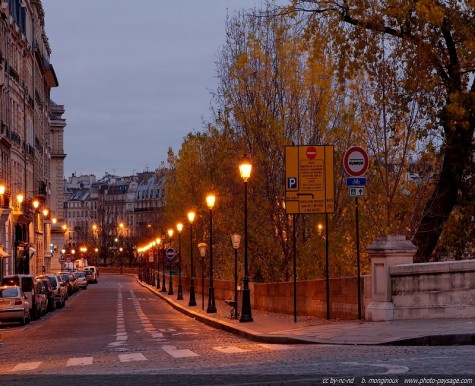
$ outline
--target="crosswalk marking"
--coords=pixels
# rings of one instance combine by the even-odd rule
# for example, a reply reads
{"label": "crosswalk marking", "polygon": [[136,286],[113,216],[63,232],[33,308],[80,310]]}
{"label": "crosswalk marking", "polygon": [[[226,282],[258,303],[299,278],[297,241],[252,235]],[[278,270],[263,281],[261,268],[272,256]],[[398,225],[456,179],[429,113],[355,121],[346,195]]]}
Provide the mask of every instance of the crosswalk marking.
{"label": "crosswalk marking", "polygon": [[143,361],[147,360],[147,358],[141,353],[133,353],[131,354],[119,354],[119,360],[122,362]]}
{"label": "crosswalk marking", "polygon": [[198,354],[190,350],[186,349],[178,349],[177,350],[175,346],[162,346],[162,349],[167,353],[175,358],[191,357],[198,356],[200,356]]}
{"label": "crosswalk marking", "polygon": [[[168,345],[161,346],[163,351],[174,358],[196,357],[201,355],[188,349],[179,349],[174,346]],[[31,371],[37,369],[44,361],[33,361],[31,362],[24,362],[16,364],[9,372]],[[66,364],[67,367],[93,365],[94,357],[74,357],[67,359]],[[124,353],[117,356],[120,362],[125,362],[144,361],[149,360],[141,353]],[[247,350],[234,346],[217,346],[212,349],[224,354],[245,353],[253,350]],[[284,350],[291,349],[292,346],[277,344],[267,344],[261,343],[257,345],[270,350]],[[125,344],[125,342],[117,341],[108,345],[110,346],[119,346]],[[159,333],[155,333],[158,337],[163,334]],[[156,339],[157,342],[166,339]]]}
{"label": "crosswalk marking", "polygon": [[92,365],[93,361],[93,357],[79,357],[77,358],[69,358],[67,362],[66,366],[75,366],[88,365]]}
{"label": "crosswalk marking", "polygon": [[34,370],[39,367],[42,362],[40,361],[36,362],[25,362],[17,364],[14,368],[10,370],[11,372],[18,371],[27,371]]}
{"label": "crosswalk marking", "polygon": [[213,349],[222,353],[227,353],[225,354],[234,353],[240,353],[248,351],[238,347],[232,346],[219,346],[217,347],[213,347]]}
{"label": "crosswalk marking", "polygon": [[259,345],[265,348],[273,350],[286,350],[291,348],[291,346],[280,344],[270,344],[260,343]]}

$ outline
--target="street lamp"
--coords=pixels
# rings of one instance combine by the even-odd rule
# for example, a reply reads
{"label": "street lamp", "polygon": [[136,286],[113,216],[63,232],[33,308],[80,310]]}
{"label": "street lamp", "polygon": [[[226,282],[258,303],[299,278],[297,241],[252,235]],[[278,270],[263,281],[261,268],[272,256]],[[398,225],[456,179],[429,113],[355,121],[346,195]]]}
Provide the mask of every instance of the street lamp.
{"label": "street lamp", "polygon": [[164,262],[163,260],[162,275],[162,287],[161,292],[167,292],[166,286],[165,271],[166,262],[165,261],[166,258],[165,253],[165,241],[166,237],[164,233],[162,236],[162,242],[163,256]]}
{"label": "street lamp", "polygon": [[193,251],[193,223],[195,216],[195,212],[191,211],[187,214],[188,219],[190,223],[190,262],[191,268],[190,289],[189,288],[190,293],[189,306],[196,306],[195,292],[194,281],[194,272]]}
{"label": "street lamp", "polygon": [[122,276],[123,272],[123,247],[120,247],[119,250],[120,267],[120,273]]}
{"label": "street lamp", "polygon": [[[168,295],[173,295],[172,276],[172,258],[169,257],[169,288]],[[169,246],[171,249],[172,245],[172,238],[174,231],[172,228],[168,229],[168,234],[170,239]]]}
{"label": "street lamp", "polygon": [[159,270],[160,249],[160,244],[162,240],[158,237],[156,238],[157,252],[157,275],[156,288],[159,289],[160,289],[160,285]]}
{"label": "street lamp", "polygon": [[183,300],[182,284],[181,279],[181,233],[183,229],[183,224],[181,223],[177,223],[176,228],[177,226],[178,236],[178,291],[177,300]]}
{"label": "street lamp", "polygon": [[244,156],[239,166],[240,174],[244,182],[244,273],[242,299],[242,310],[241,315],[240,322],[249,322],[253,321],[252,317],[250,299],[250,295],[248,271],[248,230],[247,185],[248,180],[250,177],[252,168],[252,164],[246,154]]}
{"label": "street lamp", "polygon": [[235,292],[234,297],[234,318],[238,320],[238,298],[237,277],[237,252],[240,246],[241,236],[238,234],[232,234],[231,237],[231,242],[235,253],[234,266],[234,288]]}
{"label": "street lamp", "polygon": [[4,183],[0,183],[0,207],[3,207],[5,205],[4,202],[4,196],[6,189],[6,185],[5,187]]}
{"label": "street lamp", "polygon": [[206,251],[207,247],[206,243],[199,243],[198,246],[201,258],[201,267],[202,267],[201,271],[202,275],[201,274],[202,291],[201,289],[202,295],[202,308],[204,311],[204,268],[203,270],[204,263],[204,258],[206,254]]}
{"label": "street lamp", "polygon": [[209,289],[209,293],[208,302],[207,313],[216,313],[217,311],[215,303],[215,299],[213,281],[213,255],[212,224],[212,210],[214,206],[216,198],[215,194],[208,194],[206,198],[206,202],[209,209],[210,217],[209,223],[210,229],[209,241],[210,243],[209,251],[210,255],[210,268]]}

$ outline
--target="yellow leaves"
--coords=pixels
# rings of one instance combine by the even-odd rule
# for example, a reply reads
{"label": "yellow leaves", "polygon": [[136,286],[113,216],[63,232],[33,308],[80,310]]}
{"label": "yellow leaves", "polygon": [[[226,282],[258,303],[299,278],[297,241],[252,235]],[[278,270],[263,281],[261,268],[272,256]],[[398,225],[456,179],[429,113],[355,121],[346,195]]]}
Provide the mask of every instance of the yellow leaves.
{"label": "yellow leaves", "polygon": [[420,18],[435,26],[440,26],[442,23],[445,15],[445,11],[443,7],[437,1],[433,0],[420,0],[416,2],[416,10]]}

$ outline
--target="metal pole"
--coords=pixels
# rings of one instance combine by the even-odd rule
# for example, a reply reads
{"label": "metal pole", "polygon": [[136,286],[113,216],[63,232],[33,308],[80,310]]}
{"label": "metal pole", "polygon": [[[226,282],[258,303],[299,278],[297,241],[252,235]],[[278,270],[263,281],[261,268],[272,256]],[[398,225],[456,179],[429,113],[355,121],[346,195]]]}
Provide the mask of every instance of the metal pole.
{"label": "metal pole", "polygon": [[[169,262],[169,288],[168,295],[172,295],[174,294],[173,290],[172,275],[172,260],[170,257]],[[170,249],[172,246],[172,240],[170,237],[170,241],[169,245]]]}
{"label": "metal pole", "polygon": [[190,293],[189,306],[196,306],[195,292],[194,279],[194,273],[193,250],[193,229],[192,222],[190,222],[190,252],[191,270],[190,289]]}
{"label": "metal pole", "polygon": [[234,311],[235,319],[238,319],[238,298],[237,279],[237,250],[236,248],[234,249],[235,253],[234,276],[235,292],[234,296],[235,304],[235,309]]}
{"label": "metal pole", "polygon": [[[166,262],[165,259],[166,259],[165,252],[165,245],[163,245],[163,256],[164,262],[163,260],[162,275],[162,287],[161,292],[167,292],[166,286],[165,271]],[[164,238],[163,239],[164,241]]]}
{"label": "metal pole", "polygon": [[178,235],[178,293],[177,300],[183,300],[182,284],[181,279],[181,232],[179,232]]}
{"label": "metal pole", "polygon": [[293,273],[294,271],[293,277],[294,281],[293,285],[294,289],[294,322],[297,322],[297,287],[296,278],[297,274],[296,269],[296,256],[297,252],[296,241],[296,214],[293,214],[293,250],[294,254],[293,259]]}
{"label": "metal pole", "polygon": [[214,289],[213,282],[213,246],[212,241],[213,243],[212,236],[212,209],[210,209],[210,255],[210,268],[209,291],[207,313],[216,313],[217,311],[215,303]]}
{"label": "metal pole", "polygon": [[159,289],[160,289],[160,279],[159,274],[160,272],[159,267],[160,251],[160,247],[158,244],[157,249],[157,275],[156,288]]}
{"label": "metal pole", "polygon": [[355,197],[355,202],[356,224],[356,238],[357,260],[357,286],[358,308],[358,319],[360,320],[362,319],[361,300],[360,278],[360,258],[359,237],[359,222],[358,203],[358,199],[359,198]]}
{"label": "metal pole", "polygon": [[244,224],[244,235],[245,241],[244,246],[244,266],[245,270],[244,275],[242,297],[243,295],[242,306],[242,310],[241,315],[240,322],[249,322],[253,321],[252,316],[251,310],[250,295],[249,283],[248,270],[248,224],[247,191],[247,180],[244,183],[244,194],[245,198],[244,211],[244,215],[245,219]]}
{"label": "metal pole", "polygon": [[326,317],[328,321],[330,318],[330,299],[329,278],[329,259],[328,238],[328,215],[326,212],[325,217],[325,261],[326,289],[326,298],[327,302],[326,309]]}
{"label": "metal pole", "polygon": [[202,306],[202,310],[204,310],[204,256],[201,256],[201,288]]}

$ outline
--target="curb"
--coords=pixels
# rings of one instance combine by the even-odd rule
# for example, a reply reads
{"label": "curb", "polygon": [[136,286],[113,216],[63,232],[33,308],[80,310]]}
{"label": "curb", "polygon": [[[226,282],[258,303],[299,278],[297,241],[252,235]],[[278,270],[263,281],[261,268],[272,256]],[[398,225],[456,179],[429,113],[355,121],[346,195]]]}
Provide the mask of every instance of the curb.
{"label": "curb", "polygon": [[153,293],[165,301],[171,306],[185,315],[214,328],[219,329],[261,343],[284,344],[325,344],[323,342],[307,339],[297,338],[281,335],[272,335],[255,333],[255,332],[244,327],[239,328],[231,324],[224,321],[214,319],[188,309],[182,306],[169,298],[164,296],[154,288],[147,285],[137,280],[139,284],[146,288]]}
{"label": "curb", "polygon": [[354,342],[333,342],[323,339],[317,339],[301,337],[292,337],[285,335],[273,335],[257,333],[244,327],[238,327],[225,321],[212,318],[184,307],[171,299],[163,295],[154,288],[141,282],[137,279],[138,283],[168,303],[171,307],[187,316],[199,321],[214,328],[219,329],[256,342],[272,344],[311,344],[365,346],[440,346],[465,345],[475,345],[475,333],[446,334],[442,335],[430,335],[411,338],[406,338],[376,343]]}

